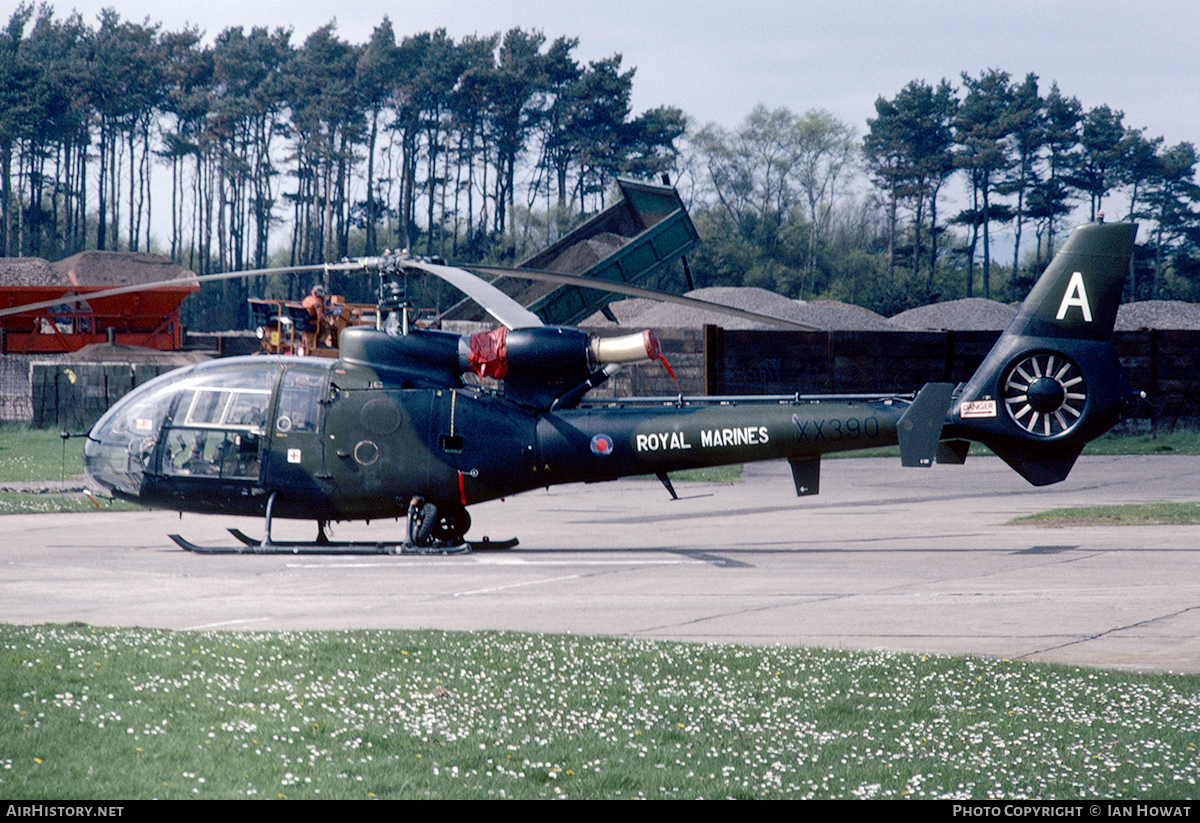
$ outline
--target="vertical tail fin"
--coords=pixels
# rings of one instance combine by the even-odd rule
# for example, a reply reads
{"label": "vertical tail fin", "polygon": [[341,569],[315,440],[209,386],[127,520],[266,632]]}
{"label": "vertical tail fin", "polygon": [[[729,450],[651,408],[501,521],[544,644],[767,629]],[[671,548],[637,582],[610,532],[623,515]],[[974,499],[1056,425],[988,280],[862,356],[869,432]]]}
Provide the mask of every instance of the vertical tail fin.
{"label": "vertical tail fin", "polygon": [[952,407],[941,437],[967,439],[984,443],[1035,486],[1064,480],[1085,444],[1108,430],[1128,413],[1136,398],[1111,346],[1112,331],[1132,253],[1137,226],[1131,224],[1087,224],[1072,233]]}

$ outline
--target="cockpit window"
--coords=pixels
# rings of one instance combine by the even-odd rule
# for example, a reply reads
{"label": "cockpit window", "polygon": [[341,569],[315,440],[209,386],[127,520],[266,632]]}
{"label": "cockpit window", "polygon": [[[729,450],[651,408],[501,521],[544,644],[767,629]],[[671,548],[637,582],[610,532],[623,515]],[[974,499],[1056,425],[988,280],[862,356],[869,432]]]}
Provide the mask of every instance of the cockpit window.
{"label": "cockpit window", "polygon": [[261,434],[244,433],[207,429],[172,429],[164,446],[162,461],[163,474],[174,475],[256,479],[260,473],[262,440]]}
{"label": "cockpit window", "polygon": [[164,432],[160,456],[162,473],[169,475],[257,478],[261,467],[261,453],[276,369],[265,370],[255,364],[243,370],[217,371],[203,379],[192,381],[180,392],[171,423]]}
{"label": "cockpit window", "polygon": [[262,429],[267,419],[270,400],[270,390],[232,389],[199,386],[186,391],[183,395],[174,419],[176,425],[248,429]]}
{"label": "cockpit window", "polygon": [[279,409],[275,423],[277,432],[311,432],[316,431],[325,376],[323,372],[313,372],[306,369],[292,368],[285,373],[281,387]]}

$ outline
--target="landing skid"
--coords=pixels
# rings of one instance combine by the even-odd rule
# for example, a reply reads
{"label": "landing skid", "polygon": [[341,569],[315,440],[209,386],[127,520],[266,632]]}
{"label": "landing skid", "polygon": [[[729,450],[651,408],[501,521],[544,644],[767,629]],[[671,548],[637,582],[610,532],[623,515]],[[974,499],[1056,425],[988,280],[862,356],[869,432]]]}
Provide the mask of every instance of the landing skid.
{"label": "landing skid", "polygon": [[281,554],[314,555],[415,555],[456,554],[478,551],[503,550],[512,548],[520,544],[516,538],[502,541],[491,541],[485,537],[482,541],[467,541],[457,545],[417,547],[396,543],[328,542],[268,543],[254,539],[234,527],[228,530],[243,545],[237,546],[202,546],[191,542],[177,534],[168,535],[181,549],[198,554]]}
{"label": "landing skid", "polygon": [[422,498],[415,496],[409,505],[407,539],[401,543],[334,542],[329,540],[325,532],[326,521],[318,521],[318,533],[316,541],[304,542],[275,543],[271,538],[272,515],[277,493],[273,491],[268,499],[265,514],[265,539],[258,540],[235,528],[227,529],[243,546],[239,547],[205,547],[190,542],[179,535],[168,535],[176,544],[186,551],[203,554],[232,554],[387,555],[447,555],[477,551],[510,549],[519,544],[517,538],[493,542],[486,537],[481,541],[464,541],[462,535],[470,525],[465,509],[456,517],[439,517],[437,507],[425,504]]}

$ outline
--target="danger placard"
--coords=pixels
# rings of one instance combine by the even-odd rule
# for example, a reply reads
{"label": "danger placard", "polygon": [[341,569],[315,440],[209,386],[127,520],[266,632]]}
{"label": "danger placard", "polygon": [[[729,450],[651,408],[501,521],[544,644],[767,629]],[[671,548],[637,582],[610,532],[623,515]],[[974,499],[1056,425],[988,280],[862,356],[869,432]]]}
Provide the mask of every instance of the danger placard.
{"label": "danger placard", "polygon": [[962,403],[960,410],[960,417],[965,419],[970,418],[990,418],[995,417],[997,413],[995,400],[982,400],[980,401],[971,401]]}

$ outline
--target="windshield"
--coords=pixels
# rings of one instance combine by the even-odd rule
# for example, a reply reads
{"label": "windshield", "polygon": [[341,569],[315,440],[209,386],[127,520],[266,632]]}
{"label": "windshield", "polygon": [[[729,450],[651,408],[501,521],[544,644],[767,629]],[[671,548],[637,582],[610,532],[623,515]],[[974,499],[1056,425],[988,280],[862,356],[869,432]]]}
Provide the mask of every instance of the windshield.
{"label": "windshield", "polygon": [[[162,375],[138,388],[117,402],[92,430],[84,449],[85,468],[90,478],[103,487],[137,496],[146,472],[153,472],[159,459],[166,474],[214,474],[224,476],[253,477],[258,474],[258,444],[265,431],[270,412],[271,394],[283,364],[263,358],[237,358],[189,367]],[[159,443],[163,443],[165,453],[159,458]]]}

